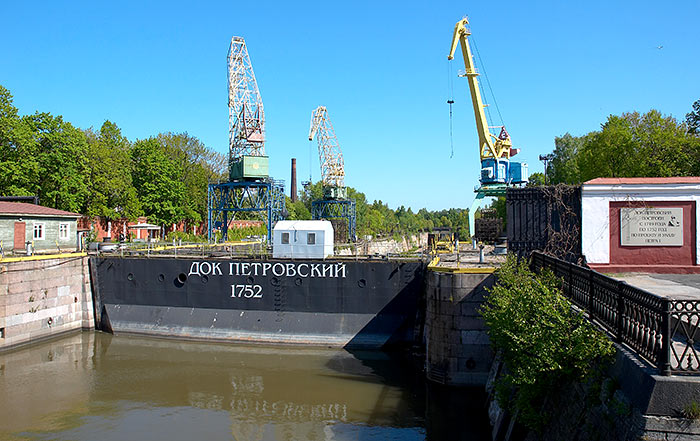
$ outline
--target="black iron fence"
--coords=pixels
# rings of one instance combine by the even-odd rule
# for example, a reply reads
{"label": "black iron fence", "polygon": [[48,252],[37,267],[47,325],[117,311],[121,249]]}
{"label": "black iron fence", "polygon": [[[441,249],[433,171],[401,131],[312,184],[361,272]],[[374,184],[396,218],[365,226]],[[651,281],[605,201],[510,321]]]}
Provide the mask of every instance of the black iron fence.
{"label": "black iron fence", "polygon": [[700,374],[700,345],[696,345],[696,339],[700,334],[699,330],[700,318],[700,300],[680,299],[659,296],[606,276],[595,271],[534,251],[531,256],[531,268],[537,272],[546,267],[563,280],[562,291],[575,305],[587,312],[589,319],[601,325],[614,336],[617,341],[624,344],[655,366],[661,375],[682,374]]}

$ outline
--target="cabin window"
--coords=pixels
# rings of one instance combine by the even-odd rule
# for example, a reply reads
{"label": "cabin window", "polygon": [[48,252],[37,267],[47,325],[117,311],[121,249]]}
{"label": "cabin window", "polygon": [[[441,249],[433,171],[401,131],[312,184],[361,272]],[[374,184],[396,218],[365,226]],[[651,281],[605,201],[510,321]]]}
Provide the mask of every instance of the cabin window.
{"label": "cabin window", "polygon": [[316,239],[315,241],[316,235],[316,233],[308,233],[307,236],[307,244],[310,245],[315,245],[316,243]]}
{"label": "cabin window", "polygon": [[44,240],[45,238],[45,228],[44,223],[34,223],[33,228],[33,239],[36,240]]}
{"label": "cabin window", "polygon": [[289,244],[290,234],[289,232],[283,232],[281,236],[281,243],[284,244]]}
{"label": "cabin window", "polygon": [[59,226],[59,239],[63,240],[67,240],[69,237],[69,224],[67,223],[60,223]]}

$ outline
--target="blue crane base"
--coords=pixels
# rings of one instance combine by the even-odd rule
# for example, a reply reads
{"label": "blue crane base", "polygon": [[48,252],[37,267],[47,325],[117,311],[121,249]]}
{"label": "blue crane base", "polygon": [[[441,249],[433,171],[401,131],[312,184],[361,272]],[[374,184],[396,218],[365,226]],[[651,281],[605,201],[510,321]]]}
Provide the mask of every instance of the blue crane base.
{"label": "blue crane base", "polygon": [[346,219],[348,226],[348,240],[352,242],[356,242],[356,208],[355,201],[351,199],[326,199],[322,200],[317,200],[312,202],[312,219],[316,220],[323,219]]}
{"label": "blue crane base", "polygon": [[236,218],[236,213],[256,213],[267,225],[267,243],[271,242],[273,228],[275,223],[283,218],[283,213],[285,209],[284,181],[267,180],[265,181],[235,181],[208,185],[208,240],[212,241],[215,229],[221,231],[223,240],[228,240],[228,224]]}

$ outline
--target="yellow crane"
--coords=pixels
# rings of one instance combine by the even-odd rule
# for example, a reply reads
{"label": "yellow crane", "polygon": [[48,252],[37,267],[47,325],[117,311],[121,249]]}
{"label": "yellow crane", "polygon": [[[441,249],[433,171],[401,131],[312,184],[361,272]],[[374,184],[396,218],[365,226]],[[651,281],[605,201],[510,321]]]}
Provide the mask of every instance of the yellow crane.
{"label": "yellow crane", "polygon": [[482,99],[477,78],[479,74],[474,64],[469,43],[467,38],[471,33],[468,27],[468,19],[464,18],[456,23],[454,31],[450,52],[448,56],[448,60],[452,60],[457,47],[458,42],[460,43],[465,66],[465,75],[468,80],[475,116],[480,145],[480,159],[494,158],[497,159],[502,158],[509,159],[511,155],[511,149],[512,145],[510,137],[503,126],[501,126],[501,132],[498,137],[490,132],[486,117],[484,111],[485,106]]}
{"label": "yellow crane", "polygon": [[[479,151],[481,164],[480,185],[476,190],[477,196],[469,211],[469,221],[470,235],[474,236],[474,213],[485,196],[504,196],[506,186],[514,184],[522,184],[527,182],[528,178],[527,164],[509,161],[511,157],[518,153],[520,149],[513,149],[510,137],[504,126],[489,127],[484,110],[485,106],[482,99],[478,78],[479,74],[474,63],[468,38],[471,34],[468,25],[468,18],[464,18],[456,23],[451,44],[448,60],[453,60],[458,43],[461,47],[465,68],[465,76],[468,81],[479,140]],[[495,135],[490,129],[500,129],[499,135]]]}

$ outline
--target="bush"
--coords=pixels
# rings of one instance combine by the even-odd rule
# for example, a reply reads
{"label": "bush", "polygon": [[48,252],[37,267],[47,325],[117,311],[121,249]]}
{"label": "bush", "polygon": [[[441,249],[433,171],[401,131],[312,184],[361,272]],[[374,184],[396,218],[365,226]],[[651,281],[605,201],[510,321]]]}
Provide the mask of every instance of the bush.
{"label": "bush", "polygon": [[489,328],[488,332],[493,346],[501,355],[506,367],[505,374],[496,383],[497,397],[502,407],[518,413],[519,420],[526,426],[539,431],[547,421],[547,416],[540,413],[548,395],[557,393],[558,388],[569,381],[579,381],[596,371],[596,367],[611,360],[614,351],[611,343],[606,336],[572,308],[571,304],[560,292],[561,281],[547,270],[538,275],[530,271],[524,259],[518,262],[514,255],[509,255],[505,263],[497,272],[497,281],[481,311]]}
{"label": "bush", "polygon": [[180,240],[184,243],[194,243],[207,242],[207,236],[203,235],[197,235],[180,231],[172,231],[166,235],[166,242],[170,243],[174,240],[179,242]]}

